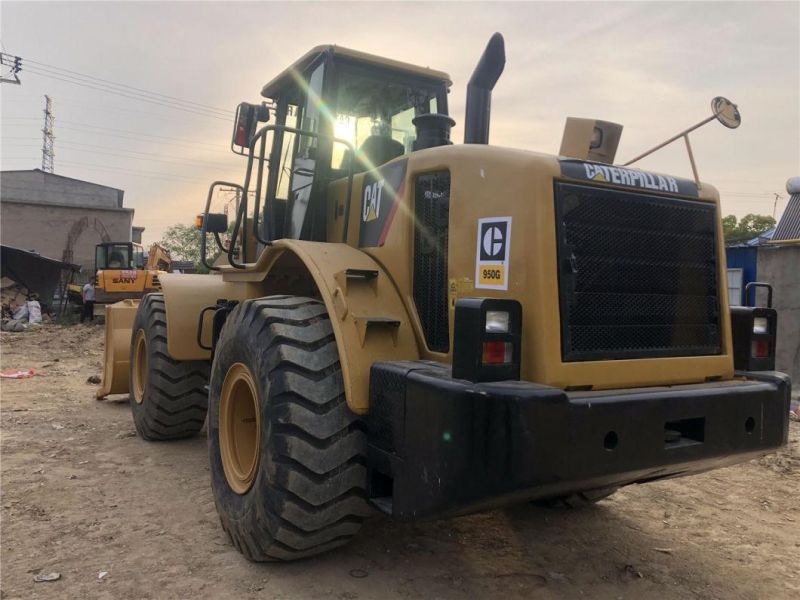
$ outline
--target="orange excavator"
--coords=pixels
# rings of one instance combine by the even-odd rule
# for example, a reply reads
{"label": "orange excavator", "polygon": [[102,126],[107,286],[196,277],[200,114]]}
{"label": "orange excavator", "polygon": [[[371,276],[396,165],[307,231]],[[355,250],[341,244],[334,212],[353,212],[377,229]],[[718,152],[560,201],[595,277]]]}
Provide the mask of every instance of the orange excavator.
{"label": "orange excavator", "polygon": [[[95,266],[95,294],[97,303],[108,304],[127,299],[139,299],[148,293],[161,291],[159,275],[169,272],[171,268],[171,258],[168,250],[155,242],[145,255],[143,246],[134,242],[105,242],[96,245]],[[76,284],[68,286],[70,297],[75,300],[82,299],[82,286]]]}

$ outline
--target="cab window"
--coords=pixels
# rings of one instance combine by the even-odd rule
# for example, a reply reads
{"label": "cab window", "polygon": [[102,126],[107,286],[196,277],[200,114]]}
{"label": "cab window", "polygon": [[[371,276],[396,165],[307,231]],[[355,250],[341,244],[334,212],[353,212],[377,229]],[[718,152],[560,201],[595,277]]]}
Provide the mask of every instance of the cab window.
{"label": "cab window", "polygon": [[[299,239],[302,234],[313,188],[319,142],[319,138],[306,135],[293,136],[295,149],[290,173],[288,215],[286,238]],[[327,111],[322,99],[325,63],[321,63],[310,74],[307,85],[305,101],[297,118],[300,130],[320,133],[322,119],[328,116]]]}
{"label": "cab window", "polygon": [[[278,163],[279,167],[279,171],[277,177],[277,183],[276,198],[284,201],[288,199],[289,195],[289,183],[291,176],[292,159],[294,154],[295,138],[295,134],[291,132],[284,132],[283,134]],[[293,104],[289,104],[286,111],[285,126],[293,128],[297,128],[298,106]]]}
{"label": "cab window", "polygon": [[96,251],[95,266],[96,270],[108,269],[107,262],[107,250],[106,246],[98,245],[96,247]]}
{"label": "cab window", "polygon": [[[356,157],[355,171],[361,171],[369,169],[412,151],[416,135],[412,120],[419,115],[437,111],[436,88],[422,84],[387,79],[377,71],[343,67],[340,73],[337,85],[334,135],[351,143],[355,149]],[[347,149],[341,144],[336,144],[333,149],[332,169],[346,169]]]}
{"label": "cab window", "polygon": [[98,268],[117,269],[125,269],[130,268],[131,262],[130,246],[127,244],[114,244],[105,246],[105,266],[103,267],[98,266]]}
{"label": "cab window", "polygon": [[134,268],[140,269],[144,268],[146,263],[143,247],[135,244],[133,247],[133,264]]}

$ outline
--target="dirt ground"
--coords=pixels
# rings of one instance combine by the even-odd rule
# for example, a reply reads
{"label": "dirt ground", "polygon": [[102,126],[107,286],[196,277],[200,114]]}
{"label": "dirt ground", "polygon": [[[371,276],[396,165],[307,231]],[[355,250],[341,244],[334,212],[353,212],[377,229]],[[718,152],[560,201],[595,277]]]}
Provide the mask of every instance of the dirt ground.
{"label": "dirt ground", "polygon": [[[34,368],[39,374],[31,379],[2,381],[1,428],[2,509],[0,598],[297,598],[301,599],[474,598],[796,598],[800,597],[800,423],[792,422],[789,447],[756,461],[694,477],[626,488],[589,510],[564,512],[523,506],[449,520],[403,525],[376,517],[354,542],[328,555],[291,564],[250,564],[230,545],[218,522],[210,490],[205,438],[172,443],[146,443],[135,435],[127,400],[96,402],[88,376],[101,374],[102,326],[46,327],[34,332],[1,335],[2,367]],[[34,574],[61,573],[56,582],[34,583]]]}

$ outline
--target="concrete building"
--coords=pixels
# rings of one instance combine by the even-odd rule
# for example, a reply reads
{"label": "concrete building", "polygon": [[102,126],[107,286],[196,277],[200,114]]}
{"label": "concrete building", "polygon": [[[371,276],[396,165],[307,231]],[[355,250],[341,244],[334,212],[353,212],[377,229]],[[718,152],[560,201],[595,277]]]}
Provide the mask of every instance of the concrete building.
{"label": "concrete building", "polygon": [[136,226],[132,226],[132,241],[141,244],[142,242],[142,236],[145,229],[144,227]]}
{"label": "concrete building", "polygon": [[793,177],[787,183],[787,191],[790,195],[789,203],[775,229],[749,241],[726,248],[729,298],[732,306],[751,303],[761,305],[765,303],[766,293],[762,290],[749,293],[750,298],[745,298],[744,289],[747,283],[758,281],[772,284],[774,292],[773,305],[778,314],[778,327],[776,357],[776,368],[791,375],[794,382],[800,382],[800,302],[800,177]]}
{"label": "concrete building", "polygon": [[49,173],[35,170],[3,171],[0,175],[0,237],[5,245],[33,251],[50,258],[80,265],[82,269],[81,280],[88,280],[93,274],[96,244],[105,241],[133,241],[134,231],[140,240],[143,228],[133,226],[134,209],[123,207],[124,191],[106,186]]}

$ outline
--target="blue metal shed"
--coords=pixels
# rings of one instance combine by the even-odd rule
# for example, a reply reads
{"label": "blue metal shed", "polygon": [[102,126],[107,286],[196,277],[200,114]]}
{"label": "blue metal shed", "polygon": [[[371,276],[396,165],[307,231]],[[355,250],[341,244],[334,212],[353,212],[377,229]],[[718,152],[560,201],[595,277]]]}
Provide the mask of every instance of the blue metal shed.
{"label": "blue metal shed", "polygon": [[[729,270],[729,293],[737,293],[732,288],[731,269],[742,269],[742,275],[738,293],[739,296],[737,304],[743,304],[745,300],[743,295],[743,291],[746,284],[753,281],[757,281],[757,260],[758,246],[731,246],[726,248],[726,255],[727,267]],[[732,296],[729,301],[734,305],[734,299]]]}

